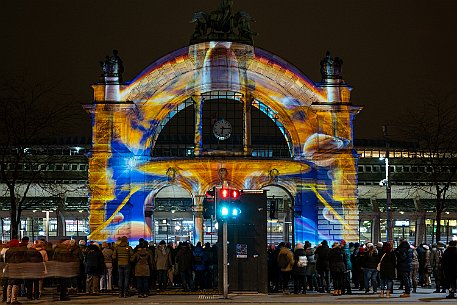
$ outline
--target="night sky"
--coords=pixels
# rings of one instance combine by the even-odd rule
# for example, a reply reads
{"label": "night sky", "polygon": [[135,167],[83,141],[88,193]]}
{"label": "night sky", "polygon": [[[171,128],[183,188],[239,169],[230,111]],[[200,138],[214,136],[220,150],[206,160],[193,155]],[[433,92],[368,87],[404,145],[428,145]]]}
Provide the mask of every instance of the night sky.
{"label": "night sky", "polygon": [[[353,88],[352,104],[364,106],[364,110],[356,117],[355,126],[355,138],[378,138],[382,137],[381,126],[400,114],[406,114],[418,105],[425,94],[447,94],[457,88],[457,1],[430,0],[351,0],[235,0],[234,11],[245,10],[257,20],[252,29],[260,34],[255,39],[255,45],[279,56],[294,65],[315,82],[320,82],[319,63],[327,49],[344,60],[343,71],[345,79]],[[188,44],[195,25],[189,23],[193,12],[200,10],[209,11],[217,8],[219,0],[79,0],[75,1],[55,0],[3,1],[0,16],[1,62],[0,77],[24,76],[35,81],[54,82],[77,103],[88,104],[92,102],[91,84],[97,81],[101,72],[99,62],[114,49],[118,49],[125,66],[124,80],[130,80],[158,58]],[[81,125],[78,129],[86,135],[90,135],[90,118],[81,109]]]}

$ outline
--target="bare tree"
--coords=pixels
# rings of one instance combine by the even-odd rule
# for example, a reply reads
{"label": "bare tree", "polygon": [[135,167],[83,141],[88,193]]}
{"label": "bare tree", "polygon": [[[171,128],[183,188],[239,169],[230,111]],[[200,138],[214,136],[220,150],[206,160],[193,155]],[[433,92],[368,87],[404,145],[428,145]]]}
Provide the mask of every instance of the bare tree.
{"label": "bare tree", "polygon": [[457,113],[455,93],[444,96],[433,94],[425,96],[422,104],[418,104],[418,108],[401,115],[397,124],[398,132],[397,136],[401,137],[401,139],[414,142],[418,144],[414,152],[416,157],[414,163],[418,166],[422,166],[425,170],[425,174],[417,173],[415,179],[428,182],[428,186],[423,185],[418,187],[424,192],[428,193],[434,200],[434,210],[436,217],[436,232],[435,237],[438,242],[441,238],[441,224],[442,214],[447,207],[449,201],[455,194],[451,186],[456,181],[457,175]]}
{"label": "bare tree", "polygon": [[[75,107],[70,104],[70,96],[59,94],[55,86],[48,84],[38,84],[30,85],[26,80],[2,81],[0,87],[1,116],[0,123],[0,182],[6,195],[9,199],[9,204],[11,224],[11,237],[17,236],[22,212],[33,204],[39,204],[47,198],[43,196],[33,196],[38,193],[45,194],[53,194],[56,187],[49,183],[47,168],[49,164],[55,162],[52,156],[38,149],[39,145],[42,140],[61,135],[65,132],[68,123],[73,121]],[[53,196],[59,196],[56,192]]]}

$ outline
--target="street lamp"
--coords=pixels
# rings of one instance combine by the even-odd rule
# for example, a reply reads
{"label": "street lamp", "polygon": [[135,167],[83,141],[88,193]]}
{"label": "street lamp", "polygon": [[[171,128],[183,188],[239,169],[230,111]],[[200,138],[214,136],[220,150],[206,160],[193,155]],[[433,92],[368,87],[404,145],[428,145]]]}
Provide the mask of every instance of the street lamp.
{"label": "street lamp", "polygon": [[380,160],[384,160],[385,164],[385,179],[381,180],[379,184],[386,187],[386,241],[393,241],[392,219],[391,198],[391,186],[389,168],[389,152],[390,151],[386,150],[386,155],[385,157],[381,157]]}

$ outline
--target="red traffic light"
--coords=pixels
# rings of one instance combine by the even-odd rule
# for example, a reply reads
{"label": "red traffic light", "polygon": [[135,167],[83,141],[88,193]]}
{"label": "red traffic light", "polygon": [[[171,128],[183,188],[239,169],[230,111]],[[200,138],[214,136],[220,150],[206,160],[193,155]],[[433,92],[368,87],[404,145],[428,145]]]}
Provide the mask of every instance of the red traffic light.
{"label": "red traffic light", "polygon": [[229,190],[227,189],[221,189],[221,193],[220,191],[222,198],[228,198],[229,196]]}
{"label": "red traffic light", "polygon": [[237,199],[239,196],[239,191],[237,190],[232,190],[231,193],[231,198],[233,199]]}

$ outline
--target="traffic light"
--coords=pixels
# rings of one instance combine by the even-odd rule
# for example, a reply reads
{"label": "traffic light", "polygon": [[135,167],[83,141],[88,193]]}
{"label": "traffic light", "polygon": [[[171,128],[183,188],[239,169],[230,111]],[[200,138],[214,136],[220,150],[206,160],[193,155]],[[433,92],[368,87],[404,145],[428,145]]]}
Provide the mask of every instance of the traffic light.
{"label": "traffic light", "polygon": [[203,200],[203,218],[206,219],[211,219],[214,214],[215,216],[215,191],[216,190],[212,189],[208,191],[207,191]]}
{"label": "traffic light", "polygon": [[220,188],[216,196],[217,200],[217,207],[218,211],[217,216],[219,220],[224,220],[237,218],[241,213],[241,209],[239,204],[240,194],[239,190],[224,188]]}
{"label": "traffic light", "polygon": [[276,215],[277,205],[277,201],[275,199],[271,199],[269,203],[269,215],[270,219],[277,219]]}

